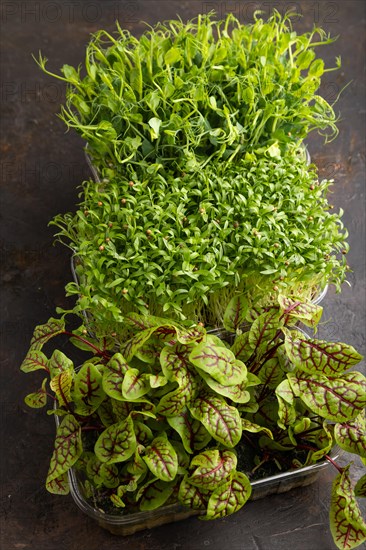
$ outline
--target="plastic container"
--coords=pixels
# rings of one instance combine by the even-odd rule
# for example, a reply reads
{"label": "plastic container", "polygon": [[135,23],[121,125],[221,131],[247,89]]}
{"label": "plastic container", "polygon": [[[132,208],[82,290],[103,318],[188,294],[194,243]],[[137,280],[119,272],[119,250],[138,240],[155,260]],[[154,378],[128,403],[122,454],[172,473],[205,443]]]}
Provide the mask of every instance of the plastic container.
{"label": "plastic container", "polygon": [[313,305],[320,305],[320,304],[324,299],[328,291],[329,286],[327,283],[324,288],[314,297],[311,301]]}
{"label": "plastic container", "polygon": [[[199,515],[199,511],[188,509],[178,504],[167,505],[153,511],[124,514],[119,511],[114,514],[104,512],[100,509],[93,507],[84,496],[82,485],[78,482],[77,473],[71,468],[69,476],[70,491],[73,499],[80,510],[93,519],[103,528],[116,535],[122,536],[131,535],[139,531],[186,519],[192,516]],[[282,473],[251,482],[252,488],[251,500],[257,500],[273,494],[283,493],[298,487],[303,487],[314,483],[319,475],[328,465],[328,461],[324,460],[316,464]],[[331,457],[336,458],[333,452]]]}

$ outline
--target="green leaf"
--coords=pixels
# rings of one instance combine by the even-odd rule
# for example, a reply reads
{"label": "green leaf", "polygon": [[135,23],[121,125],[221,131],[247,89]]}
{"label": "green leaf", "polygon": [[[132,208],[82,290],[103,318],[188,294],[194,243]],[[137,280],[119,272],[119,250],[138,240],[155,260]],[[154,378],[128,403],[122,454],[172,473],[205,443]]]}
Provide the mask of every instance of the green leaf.
{"label": "green leaf", "polygon": [[144,343],[136,353],[135,356],[142,361],[149,364],[154,365],[159,358],[162,347],[162,343],[159,340],[152,337],[152,338]]}
{"label": "green leaf", "polygon": [[118,508],[125,508],[126,506],[126,505],[121,498],[117,494],[113,494],[109,496],[113,505]]}
{"label": "green leaf", "polygon": [[305,373],[290,373],[287,375],[293,391],[311,410],[320,416],[336,422],[343,423],[355,419],[366,405],[366,379],[361,373],[357,372],[344,373],[343,378],[335,378],[329,379],[322,374],[312,375]]}
{"label": "green leaf", "polygon": [[354,365],[360,362],[362,357],[352,346],[341,343],[334,343],[305,337],[300,331],[289,331],[285,329],[285,345],[288,356],[295,366],[299,369],[310,374],[317,373],[327,376],[335,376],[344,372]]}
{"label": "green leaf", "polygon": [[276,337],[283,324],[283,320],[281,318],[281,312],[276,308],[271,308],[270,310],[258,316],[253,323],[250,329],[248,340],[252,348],[258,350],[265,351],[268,346]]}
{"label": "green leaf", "polygon": [[254,433],[265,432],[269,438],[273,439],[273,435],[270,429],[267,428],[254,423],[246,419],[242,418],[241,423],[242,421],[242,427],[243,431],[248,431],[252,433]]}
{"label": "green leaf", "polygon": [[70,66],[71,65],[64,64],[61,69],[66,79],[73,81],[79,81],[79,76],[77,72],[74,67]]}
{"label": "green leaf", "polygon": [[180,381],[178,389],[177,389],[166,394],[162,397],[157,407],[157,412],[167,417],[179,415],[183,408],[195,398],[198,390],[198,386],[197,382],[190,372],[186,369],[185,374],[185,378]]}
{"label": "green leaf", "polygon": [[65,328],[65,324],[63,319],[58,319],[50,318],[46,324],[36,326],[31,341],[30,346],[32,350],[41,350],[44,344],[48,341],[55,336],[64,332]]}
{"label": "green leaf", "polygon": [[46,488],[52,492],[56,490],[55,484],[61,483],[60,490],[65,490],[65,478],[64,474],[73,466],[83,452],[81,436],[81,429],[80,425],[72,415],[68,413],[62,420],[57,430],[53,454],[51,458],[50,465],[46,481]]}
{"label": "green leaf", "polygon": [[73,379],[71,371],[67,370],[57,375],[51,380],[50,385],[56,396],[58,403],[61,407],[66,406],[72,401],[71,390]]}
{"label": "green leaf", "polygon": [[245,365],[240,361],[236,359],[234,354],[229,349],[215,345],[209,342],[204,342],[196,346],[190,353],[189,358],[193,365],[206,372],[214,379],[221,384],[230,386],[239,384],[245,379],[247,372]]}
{"label": "green leaf", "polygon": [[176,326],[176,336],[178,341],[182,344],[188,345],[201,340],[205,337],[206,331],[203,326],[198,325],[187,329],[183,330]]}
{"label": "green leaf", "polygon": [[296,420],[296,411],[294,405],[294,393],[292,389],[288,380],[285,380],[279,384],[275,391],[279,406],[278,411],[278,418],[277,422],[280,428],[286,430],[289,425],[293,424]]}
{"label": "green leaf", "polygon": [[85,416],[91,415],[100,405],[105,400],[106,396],[102,386],[102,375],[97,366],[91,363],[85,363],[78,372],[75,377],[74,384],[74,391],[73,395],[76,407],[75,412],[80,415]]}
{"label": "green leaf", "polygon": [[151,133],[151,139],[153,140],[158,138],[159,136],[160,131],[160,127],[162,123],[161,119],[160,119],[156,117],[151,117],[153,118],[149,119],[148,123],[152,130]]}
{"label": "green leaf", "polygon": [[93,484],[98,487],[116,488],[119,484],[118,468],[113,464],[108,464],[101,462],[93,453],[89,459],[86,466],[86,472],[89,479],[93,481]]}
{"label": "green leaf", "polygon": [[48,371],[48,361],[47,357],[42,353],[44,352],[34,349],[30,349],[28,352],[26,357],[21,365],[20,370],[25,373],[42,369]]}
{"label": "green leaf", "polygon": [[212,437],[227,447],[235,447],[240,440],[242,433],[241,420],[238,410],[234,407],[228,405],[224,399],[208,392],[202,392],[195,400],[188,405],[188,407],[193,417],[200,420]]}
{"label": "green leaf", "polygon": [[205,516],[201,516],[200,519],[217,519],[234,513],[241,509],[250,497],[252,490],[249,480],[246,475],[241,472],[234,472],[232,475],[230,480],[219,485],[213,492],[210,497],[207,508],[207,513]]}
{"label": "green leaf", "polygon": [[116,352],[112,357],[104,368],[103,373],[102,383],[104,391],[108,396],[118,400],[123,400],[124,398],[122,394],[122,385],[125,375],[129,368],[129,367],[122,354]]}
{"label": "green leaf", "polygon": [[181,60],[182,57],[180,48],[173,47],[167,51],[164,57],[164,60],[167,65],[170,65],[175,63]]}
{"label": "green leaf", "polygon": [[121,346],[121,352],[126,361],[130,362],[137,352],[150,337],[157,329],[157,326],[154,326],[140,332]]}
{"label": "green leaf", "polygon": [[237,295],[232,298],[229,303],[225,311],[224,316],[223,323],[226,330],[234,332],[244,323],[248,309],[248,302],[244,295]]}
{"label": "green leaf", "polygon": [[154,480],[145,485],[139,494],[140,500],[140,511],[149,511],[154,510],[164,505],[173,492],[174,485],[161,480]]}
{"label": "green leaf", "polygon": [[47,403],[47,396],[46,385],[48,380],[49,379],[45,378],[42,383],[41,388],[39,388],[36,392],[28,394],[24,399],[25,402],[29,407],[34,408],[40,408],[44,407]]}
{"label": "green leaf", "polygon": [[249,332],[244,332],[244,333],[236,336],[234,343],[230,349],[236,357],[245,363],[249,360],[253,353],[253,349],[249,341]]}
{"label": "green leaf", "polygon": [[160,361],[162,370],[167,379],[173,382],[175,381],[182,385],[187,376],[187,367],[189,363],[189,355],[190,349],[188,346],[180,344],[172,345],[165,345],[160,354]]}
{"label": "green leaf", "polygon": [[343,449],[351,453],[356,454],[366,459],[366,432],[365,411],[362,411],[354,420],[339,424],[335,424],[334,429],[334,436],[337,444]]}
{"label": "green leaf", "polygon": [[181,476],[187,474],[187,472],[189,465],[190,461],[190,457],[189,455],[184,448],[183,444],[182,443],[178,441],[172,440],[171,442],[177,454],[178,460],[178,468],[177,475]]}
{"label": "green leaf", "polygon": [[312,50],[305,50],[300,53],[297,58],[297,64],[299,69],[302,70],[307,69],[313,60],[315,56],[315,52]]}
{"label": "green leaf", "polygon": [[206,450],[193,458],[190,464],[190,468],[197,466],[187,479],[189,483],[205,490],[213,490],[229,476],[233,470],[235,470],[237,463],[237,459],[235,454],[229,451],[210,450]]}
{"label": "green leaf", "polygon": [[311,63],[309,70],[309,76],[318,77],[322,76],[322,75],[324,71],[324,61],[321,59],[317,59]]}
{"label": "green leaf", "polygon": [[68,371],[72,372],[74,368],[73,363],[64,353],[58,350],[55,350],[52,355],[48,363],[48,366],[51,378],[53,378],[60,374],[60,373]]}
{"label": "green leaf", "polygon": [[129,368],[125,374],[122,385],[122,391],[123,397],[129,401],[133,401],[138,399],[148,393],[150,389],[149,381],[144,374],[139,371],[140,370],[133,368]]}
{"label": "green leaf", "polygon": [[227,397],[236,403],[247,403],[250,398],[250,393],[246,389],[247,380],[245,379],[241,384],[230,386],[220,384],[203,371],[201,371],[200,374],[203,379],[209,387],[217,394]]}
{"label": "green leaf", "polygon": [[177,453],[171,443],[167,440],[166,436],[159,436],[153,440],[153,441],[145,450],[145,454],[143,458],[148,467],[155,477],[164,481],[173,481],[177,475],[178,463]]}
{"label": "green leaf", "polygon": [[46,488],[50,493],[60,495],[65,495],[69,494],[70,490],[68,478],[68,473],[66,472],[55,478],[50,481],[46,481]]}
{"label": "green leaf", "polygon": [[153,437],[153,433],[151,429],[147,425],[142,422],[138,421],[134,418],[134,426],[136,438],[138,443],[142,445],[146,446],[152,441]]}
{"label": "green leaf", "polygon": [[354,491],[356,497],[361,497],[365,498],[366,496],[366,474],[364,474],[357,482],[355,486]]}
{"label": "green leaf", "polygon": [[337,475],[333,482],[332,489],[330,509],[330,526],[332,535],[337,548],[344,550],[349,550],[355,548],[361,544],[366,540],[366,525],[362,518],[362,516],[353,492],[349,472],[349,466],[347,466],[342,473]]}
{"label": "green leaf", "polygon": [[[306,466],[317,462],[330,452],[334,444],[332,435],[332,431],[328,423],[324,420],[322,428],[313,432],[307,434],[307,440],[314,443],[318,450],[310,450],[307,457],[306,461],[303,466]],[[296,426],[299,430],[299,422],[294,425],[293,433],[296,435]]]}
{"label": "green leaf", "polygon": [[199,450],[205,447],[211,439],[211,435],[209,433],[199,420],[192,418],[187,408],[185,406],[177,416],[167,417],[167,422],[180,436],[184,447],[187,452],[191,454],[195,450]]}
{"label": "green leaf", "polygon": [[178,495],[178,499],[181,504],[186,507],[195,510],[206,510],[208,499],[209,492],[195,486],[188,481],[188,476],[185,476],[181,482],[179,489]]}
{"label": "green leaf", "polygon": [[279,358],[278,357],[274,357],[269,359],[264,363],[262,367],[258,373],[258,376],[262,384],[269,388],[274,389],[280,384],[283,379],[284,375]]}
{"label": "green leaf", "polygon": [[307,326],[313,327],[317,326],[322,316],[323,308],[320,306],[310,303],[304,303],[301,299],[291,298],[282,295],[278,295],[278,300],[281,308],[286,316],[285,324],[289,324],[291,320],[296,323],[298,319]]}
{"label": "green leaf", "polygon": [[96,456],[101,462],[105,462],[109,464],[126,461],[133,455],[137,444],[135,435],[133,422],[130,416],[118,423],[112,425],[102,432],[95,444],[94,451]]}

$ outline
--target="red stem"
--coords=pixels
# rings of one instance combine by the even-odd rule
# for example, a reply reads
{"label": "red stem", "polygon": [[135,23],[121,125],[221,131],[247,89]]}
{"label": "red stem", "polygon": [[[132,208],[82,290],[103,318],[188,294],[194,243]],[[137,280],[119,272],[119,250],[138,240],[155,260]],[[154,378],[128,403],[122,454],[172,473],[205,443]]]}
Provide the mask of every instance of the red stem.
{"label": "red stem", "polygon": [[101,430],[105,428],[101,426],[96,427],[98,426],[84,426],[80,428],[82,429],[80,430],[84,431],[95,430],[93,431],[98,430],[96,431]]}
{"label": "red stem", "polygon": [[80,336],[68,331],[64,331],[64,334],[68,336],[73,337],[77,339],[81,342],[91,347],[96,353],[96,354],[101,356],[105,358],[109,358],[109,354],[105,351],[101,350],[96,346],[87,340],[83,338]]}
{"label": "red stem", "polygon": [[[329,461],[338,471],[338,472],[342,474],[344,471],[344,469],[337,465],[335,461],[328,455],[324,455],[325,459]],[[298,447],[297,448],[314,451],[316,451],[320,450],[309,445],[300,444],[296,446]]]}

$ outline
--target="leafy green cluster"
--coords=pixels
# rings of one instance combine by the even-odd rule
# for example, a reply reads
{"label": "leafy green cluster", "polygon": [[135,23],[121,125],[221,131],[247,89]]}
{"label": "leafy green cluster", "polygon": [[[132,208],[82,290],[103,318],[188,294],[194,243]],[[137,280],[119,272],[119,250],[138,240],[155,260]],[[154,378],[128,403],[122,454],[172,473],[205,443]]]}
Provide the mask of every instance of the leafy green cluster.
{"label": "leafy green cluster", "polygon": [[347,235],[340,220],[341,214],[332,213],[326,197],[331,180],[318,181],[315,165],[306,166],[301,157],[258,157],[248,154],[246,159],[234,165],[229,163],[219,167],[208,165],[204,171],[165,177],[159,172],[139,179],[133,170],[124,178],[96,183],[89,181],[84,184],[83,199],[76,213],[56,217],[53,223],[60,227],[59,237],[71,247],[77,257],[78,284],[69,284],[67,288],[70,293],[78,295],[81,309],[90,310],[97,323],[123,319],[123,315],[133,310],[156,315],[168,314],[173,317],[195,319],[211,326],[221,324],[224,311],[234,293],[248,291],[254,303],[269,292],[301,290],[309,294],[319,283],[332,282],[339,286],[344,279],[347,266],[343,255],[348,249],[345,239]]}
{"label": "leafy green cluster", "polygon": [[[119,27],[115,37],[103,30],[95,34],[86,49],[85,72],[65,64],[62,68],[63,76],[50,73],[46,68],[47,60],[40,55],[38,62],[43,71],[68,83],[67,102],[60,115],[67,125],[87,140],[94,163],[101,168],[106,166],[106,161],[112,162],[115,171],[123,174],[123,167],[129,162],[134,164],[136,169],[144,171],[152,164],[166,164],[175,171],[201,168],[211,161],[231,161],[243,158],[244,154],[277,144],[283,152],[296,145],[315,128],[330,139],[337,134],[336,116],[331,105],[317,93],[324,72],[332,70],[324,68],[324,61],[316,56],[316,48],[334,41],[320,27],[301,35],[292,30],[292,14],[281,15],[275,11],[265,23],[256,12],[253,24],[243,25],[231,14],[223,21],[212,20],[214,15],[198,16],[197,20],[188,22],[172,21],[152,27],[138,39]],[[338,58],[335,69],[341,64]]]}
{"label": "leafy green cluster", "polygon": [[[51,389],[58,407],[50,411],[61,417],[46,483],[47,489],[52,493],[65,494],[69,491],[67,473],[73,466],[87,478],[83,488],[95,497],[101,490],[117,508],[152,510],[174,499],[200,513],[203,519],[215,519],[238,511],[250,496],[252,474],[265,463],[272,462],[279,467],[299,467],[312,464],[327,456],[334,443],[366,460],[365,418],[366,378],[359,372],[349,370],[363,358],[349,345],[309,338],[295,327],[299,322],[316,328],[323,310],[318,306],[282,296],[273,307],[251,309],[243,294],[232,299],[225,313],[225,327],[234,337],[232,344],[196,324],[187,329],[168,319],[132,314],[125,320],[134,335],[116,350],[113,341],[93,339],[86,335],[83,326],[69,334],[74,344],[94,354],[76,370],[71,360],[57,349],[49,359],[41,349],[55,335],[66,333],[64,320],[51,319],[44,325],[36,327],[29,351],[21,367],[23,373],[41,369],[48,374],[39,390],[26,397],[26,403],[36,408],[45,406]],[[356,495],[350,482],[349,467],[339,468],[339,474],[334,481],[330,515],[332,531],[337,548],[354,548],[366,540],[366,528],[355,497],[365,495],[365,476],[356,484]],[[238,460],[238,453],[251,454],[254,448],[255,458],[250,471],[244,471]],[[304,459],[295,458],[293,452],[306,450]]]}

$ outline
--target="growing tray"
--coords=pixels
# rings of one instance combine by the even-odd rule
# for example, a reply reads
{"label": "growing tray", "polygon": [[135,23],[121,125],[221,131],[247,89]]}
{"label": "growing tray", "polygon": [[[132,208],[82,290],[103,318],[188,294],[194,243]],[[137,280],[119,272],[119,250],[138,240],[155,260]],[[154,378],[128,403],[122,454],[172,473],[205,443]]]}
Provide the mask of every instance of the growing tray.
{"label": "growing tray", "polygon": [[[71,495],[78,508],[88,516],[96,521],[98,525],[115,535],[124,536],[131,535],[142,530],[149,529],[169,523],[180,521],[190,517],[199,515],[199,511],[189,509],[177,504],[164,506],[153,511],[130,513],[124,513],[116,509],[116,514],[107,513],[93,506],[84,494],[82,485],[79,481],[76,472],[72,469],[68,473]],[[251,482],[252,488],[252,494],[250,500],[257,500],[273,494],[284,493],[293,489],[310,485],[315,482],[321,472],[325,470],[329,464],[325,459],[316,464],[278,474]],[[336,447],[331,454],[334,459],[337,455]]]}

